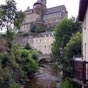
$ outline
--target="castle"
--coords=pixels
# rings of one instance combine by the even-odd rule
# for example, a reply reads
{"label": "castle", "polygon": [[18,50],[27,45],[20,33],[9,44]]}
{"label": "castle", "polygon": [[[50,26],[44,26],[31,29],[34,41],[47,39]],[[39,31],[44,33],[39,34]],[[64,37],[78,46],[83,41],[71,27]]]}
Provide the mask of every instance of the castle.
{"label": "castle", "polygon": [[[21,36],[17,37],[15,44],[16,43],[21,45],[19,46],[23,46],[22,47],[26,45],[26,43],[29,43],[32,48],[35,49],[36,49],[42,52],[42,54],[50,54],[51,52],[51,48],[54,41],[54,37],[53,33],[54,29],[53,31],[48,31],[37,34],[37,36],[30,35],[30,30],[31,26],[32,23],[42,25],[46,25],[48,28],[49,29],[53,28],[53,30],[55,26],[62,18],[63,20],[63,18],[68,16],[68,13],[64,5],[54,7],[50,8],[47,8],[46,3],[48,2],[45,0],[37,0],[37,1],[35,4],[34,2],[33,9],[30,9],[28,6],[27,10],[24,11],[25,16],[22,24],[20,32],[23,33],[28,33],[29,35],[27,37],[23,37]],[[42,31],[42,28],[41,29]]]}
{"label": "castle", "polygon": [[24,11],[25,17],[21,27],[21,31],[24,32],[29,32],[30,30],[31,24],[34,23],[41,24],[42,26],[42,24],[47,26],[49,28],[54,28],[57,23],[62,19],[63,19],[63,18],[68,16],[68,13],[65,6],[63,5],[50,8],[47,8],[46,3],[47,5],[47,1],[45,0],[36,0],[38,1],[34,3],[33,8],[34,9],[30,9],[28,6],[27,10]]}

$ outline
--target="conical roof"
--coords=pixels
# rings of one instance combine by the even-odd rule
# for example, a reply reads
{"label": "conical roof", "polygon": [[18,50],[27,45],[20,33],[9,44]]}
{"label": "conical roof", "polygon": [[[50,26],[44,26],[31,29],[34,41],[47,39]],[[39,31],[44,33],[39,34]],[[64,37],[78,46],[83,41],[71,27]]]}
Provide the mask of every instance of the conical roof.
{"label": "conical roof", "polygon": [[33,4],[36,5],[34,4],[39,4],[46,5],[46,0],[37,0],[37,2]]}

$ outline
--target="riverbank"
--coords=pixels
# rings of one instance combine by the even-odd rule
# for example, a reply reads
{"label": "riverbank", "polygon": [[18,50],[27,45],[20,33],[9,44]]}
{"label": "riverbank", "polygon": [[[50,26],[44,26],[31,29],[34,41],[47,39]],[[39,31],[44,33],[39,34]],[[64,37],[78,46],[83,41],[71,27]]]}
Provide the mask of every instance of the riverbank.
{"label": "riverbank", "polygon": [[[34,77],[33,77],[25,84],[24,88],[55,88],[55,87],[57,88],[56,86],[59,86],[60,83],[60,80],[61,80],[61,76],[59,72],[58,73],[56,69],[54,69],[54,66],[52,64],[42,64],[39,69],[37,73],[35,73]],[[58,87],[59,88],[59,87]]]}

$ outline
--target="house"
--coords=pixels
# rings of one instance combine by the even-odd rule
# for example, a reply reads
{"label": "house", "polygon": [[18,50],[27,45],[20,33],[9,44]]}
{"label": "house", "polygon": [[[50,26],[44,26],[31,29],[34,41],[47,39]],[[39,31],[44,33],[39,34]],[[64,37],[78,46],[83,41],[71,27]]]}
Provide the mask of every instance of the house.
{"label": "house", "polygon": [[51,54],[51,51],[52,45],[54,41],[54,33],[52,32],[42,32],[44,33],[40,33],[34,36],[30,35],[26,36],[20,35],[19,34],[13,42],[14,44],[17,43],[15,44],[22,46],[20,47],[24,47],[27,43],[29,43],[32,49],[36,49],[42,53],[42,54],[47,55]]}
{"label": "house", "polygon": [[82,84],[82,88],[88,88],[88,0],[80,0],[79,10],[78,19],[78,20],[82,22],[82,56],[80,60],[77,60],[78,57],[77,56],[73,62],[73,77],[74,81],[80,84],[81,86]]}
{"label": "house", "polygon": [[83,22],[82,23],[82,42],[83,56],[83,60],[88,61],[88,53],[87,55],[88,49],[88,0],[80,0],[79,14],[79,19],[78,17],[79,21]]}
{"label": "house", "polygon": [[42,54],[47,55],[51,54],[51,50],[53,42],[54,42],[54,38],[52,37],[54,37],[53,32],[45,32],[41,33],[33,38],[33,48],[38,50],[42,52]]}

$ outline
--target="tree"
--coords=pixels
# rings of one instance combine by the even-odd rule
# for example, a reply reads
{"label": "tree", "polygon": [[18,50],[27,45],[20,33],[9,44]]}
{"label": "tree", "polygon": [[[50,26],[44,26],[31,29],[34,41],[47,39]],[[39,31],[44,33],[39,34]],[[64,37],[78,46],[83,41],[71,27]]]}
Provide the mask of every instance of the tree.
{"label": "tree", "polygon": [[69,41],[66,45],[64,49],[64,58],[62,60],[62,64],[61,62],[62,66],[63,64],[62,69],[66,76],[72,76],[72,60],[73,56],[77,55],[81,55],[81,36],[80,32],[76,32],[78,33],[73,34]]}
{"label": "tree", "polygon": [[[77,31],[82,32],[80,31],[81,29],[81,23],[77,21],[75,20],[77,19],[73,19],[75,18],[70,19],[65,18],[59,22],[55,28],[55,33],[54,34],[55,40],[53,44],[52,51],[52,60],[59,68],[60,69],[63,71],[62,69],[63,67],[63,63],[65,55],[64,49],[69,41],[71,37],[74,33],[79,32]],[[70,54],[72,53],[71,51]]]}
{"label": "tree", "polygon": [[[14,33],[17,28],[18,30],[22,22],[24,15],[22,12],[23,11],[17,11],[16,6],[16,2],[13,0],[6,0],[6,3],[2,5],[0,5],[0,30],[4,30],[4,31],[6,30],[5,34],[1,35],[0,37],[2,37],[2,41],[3,43],[1,49],[3,49],[3,53],[1,50],[0,57],[1,61],[0,62],[0,74],[1,72],[4,74],[1,74],[0,79],[0,88],[13,88],[11,87],[17,88],[21,88],[17,85],[19,85],[17,82],[16,77],[18,73],[20,76],[20,72],[22,75],[22,71],[21,73],[19,68],[21,67],[18,68],[17,61],[16,63],[15,57],[11,48],[12,44],[11,45],[13,38],[14,40]],[[13,67],[15,67],[14,71],[13,68]],[[16,71],[18,70],[19,72]],[[13,77],[12,75],[13,72]],[[19,77],[18,78],[19,80]]]}
{"label": "tree", "polygon": [[31,32],[34,33],[39,33],[46,32],[48,28],[44,25],[32,23],[31,26]]}
{"label": "tree", "polygon": [[[18,28],[19,28],[19,27],[23,20],[24,14],[23,15],[22,11],[17,11],[16,4],[17,3],[13,0],[6,0],[6,4],[5,5],[1,5],[0,8],[1,17],[0,15],[1,23],[0,27],[1,26],[4,27],[8,30],[7,31],[11,29],[13,29],[13,25]],[[19,24],[18,25],[18,23],[19,23]]]}
{"label": "tree", "polygon": [[1,30],[5,30],[6,28],[6,39],[8,43],[12,40],[13,40],[14,36],[13,36],[15,29],[19,29],[23,20],[24,14],[23,15],[22,11],[17,11],[16,6],[16,2],[13,0],[6,0],[6,4],[5,5],[1,5],[0,8],[0,26]]}

